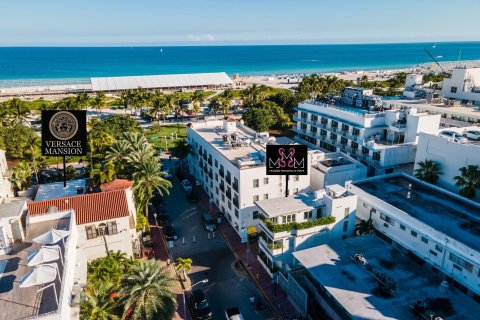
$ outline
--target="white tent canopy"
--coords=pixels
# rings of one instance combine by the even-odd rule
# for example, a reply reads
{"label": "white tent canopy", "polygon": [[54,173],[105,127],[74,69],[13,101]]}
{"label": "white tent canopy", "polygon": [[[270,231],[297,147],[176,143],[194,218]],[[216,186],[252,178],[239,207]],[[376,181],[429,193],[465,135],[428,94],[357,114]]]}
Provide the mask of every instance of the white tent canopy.
{"label": "white tent canopy", "polygon": [[135,89],[140,87],[146,89],[174,88],[193,87],[220,86],[231,85],[233,82],[231,78],[224,72],[219,72],[217,73],[178,74],[141,76],[106,77],[91,78],[92,90],[95,91],[114,91],[130,89]]}
{"label": "white tent canopy", "polygon": [[51,229],[45,233],[31,240],[36,243],[47,244],[55,244],[62,240],[70,234],[70,232],[68,231],[53,229],[54,228]]}
{"label": "white tent canopy", "polygon": [[[35,266],[39,264],[55,261],[61,259],[61,251],[60,246],[56,245],[54,246],[43,246],[39,249],[33,251],[29,253],[27,258],[28,260],[27,266]],[[63,264],[63,259],[62,262]]]}
{"label": "white tent canopy", "polygon": [[21,278],[19,287],[24,288],[33,286],[40,285],[52,282],[56,279],[58,268],[57,263],[53,263],[49,264],[43,264],[35,266],[33,270],[25,275]]}

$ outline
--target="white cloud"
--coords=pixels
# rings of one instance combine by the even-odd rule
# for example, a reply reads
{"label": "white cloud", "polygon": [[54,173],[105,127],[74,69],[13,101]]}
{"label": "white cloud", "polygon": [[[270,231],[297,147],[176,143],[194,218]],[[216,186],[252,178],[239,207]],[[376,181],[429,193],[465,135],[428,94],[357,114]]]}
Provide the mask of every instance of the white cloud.
{"label": "white cloud", "polygon": [[215,37],[213,35],[209,34],[191,34],[187,36],[190,41],[215,41]]}

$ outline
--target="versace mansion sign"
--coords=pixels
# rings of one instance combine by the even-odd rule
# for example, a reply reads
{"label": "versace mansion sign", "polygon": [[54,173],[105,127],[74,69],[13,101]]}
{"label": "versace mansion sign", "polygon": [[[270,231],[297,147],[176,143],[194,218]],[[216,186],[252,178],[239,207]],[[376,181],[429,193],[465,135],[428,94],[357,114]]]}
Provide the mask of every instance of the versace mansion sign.
{"label": "versace mansion sign", "polygon": [[86,111],[67,111],[50,110],[46,111],[42,111],[42,156],[79,156],[86,155],[86,148],[87,144],[86,133]]}

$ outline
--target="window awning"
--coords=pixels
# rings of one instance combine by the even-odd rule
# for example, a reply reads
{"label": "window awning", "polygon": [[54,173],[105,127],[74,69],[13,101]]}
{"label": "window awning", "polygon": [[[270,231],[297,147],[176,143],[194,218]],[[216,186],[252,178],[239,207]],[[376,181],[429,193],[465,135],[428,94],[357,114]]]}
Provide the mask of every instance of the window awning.
{"label": "window awning", "polygon": [[257,232],[256,226],[249,226],[247,229],[247,234],[249,235],[256,234]]}

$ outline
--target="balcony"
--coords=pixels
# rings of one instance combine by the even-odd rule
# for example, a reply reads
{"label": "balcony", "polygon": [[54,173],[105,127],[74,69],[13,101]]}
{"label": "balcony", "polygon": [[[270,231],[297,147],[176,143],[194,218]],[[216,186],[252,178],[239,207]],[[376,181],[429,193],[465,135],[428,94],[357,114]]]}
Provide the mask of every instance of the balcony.
{"label": "balcony", "polygon": [[261,248],[272,256],[283,254],[283,245],[282,243],[268,242],[262,237],[260,237],[259,243]]}
{"label": "balcony", "polygon": [[290,222],[281,224],[275,223],[271,221],[267,218],[261,215],[260,216],[261,224],[263,224],[269,231],[273,233],[290,232],[296,230],[300,230],[312,228],[318,226],[326,225],[334,223],[337,219],[333,216],[328,216],[310,220],[302,222]]}

